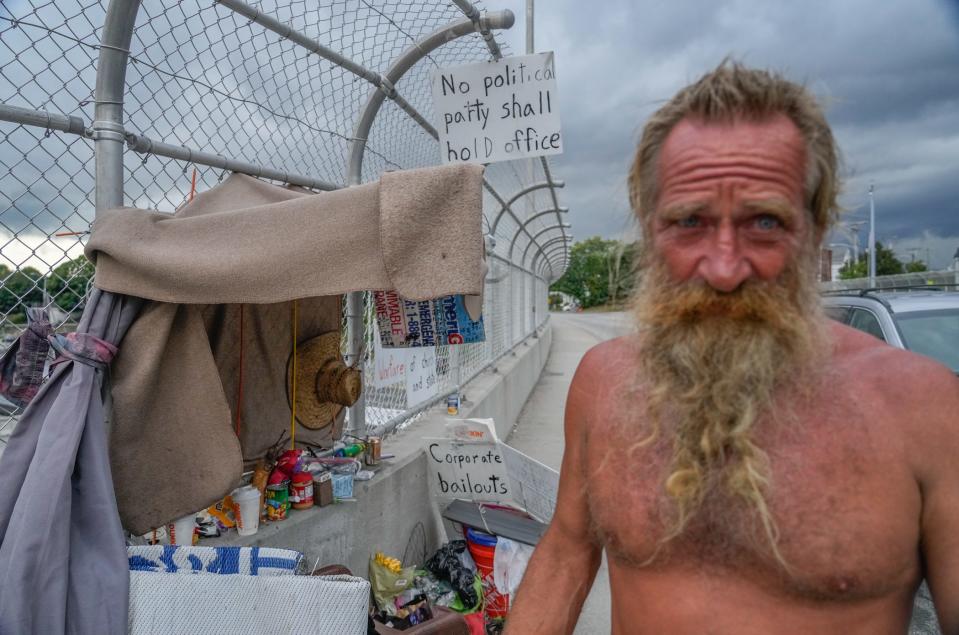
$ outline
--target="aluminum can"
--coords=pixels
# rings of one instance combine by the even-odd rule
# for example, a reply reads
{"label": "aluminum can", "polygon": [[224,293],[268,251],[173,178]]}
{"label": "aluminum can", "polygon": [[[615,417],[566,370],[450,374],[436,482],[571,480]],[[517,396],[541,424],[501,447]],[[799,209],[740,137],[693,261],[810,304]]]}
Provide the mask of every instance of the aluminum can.
{"label": "aluminum can", "polygon": [[374,466],[380,464],[382,444],[380,437],[371,436],[367,438],[366,442],[365,457],[365,463],[369,466]]}
{"label": "aluminum can", "polygon": [[459,414],[460,402],[460,395],[458,390],[451,394],[447,398],[447,414],[450,416],[455,416]]}

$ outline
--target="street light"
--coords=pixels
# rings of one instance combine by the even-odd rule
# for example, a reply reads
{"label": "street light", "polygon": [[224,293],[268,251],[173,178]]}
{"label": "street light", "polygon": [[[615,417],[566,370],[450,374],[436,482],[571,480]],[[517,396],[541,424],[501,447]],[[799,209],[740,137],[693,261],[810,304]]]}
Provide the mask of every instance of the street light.
{"label": "street light", "polygon": [[869,283],[870,287],[875,287],[876,281],[876,242],[875,225],[874,186],[870,181],[869,192],[870,213],[869,228]]}

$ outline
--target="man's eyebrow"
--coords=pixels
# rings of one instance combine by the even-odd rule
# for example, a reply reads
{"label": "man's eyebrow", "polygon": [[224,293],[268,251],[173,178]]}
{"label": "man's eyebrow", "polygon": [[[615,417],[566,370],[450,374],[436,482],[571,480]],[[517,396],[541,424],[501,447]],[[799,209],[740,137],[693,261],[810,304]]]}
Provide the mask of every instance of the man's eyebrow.
{"label": "man's eyebrow", "polygon": [[685,202],[683,203],[678,203],[664,207],[657,214],[661,219],[669,221],[681,220],[690,216],[703,213],[709,208],[705,202]]}
{"label": "man's eyebrow", "polygon": [[791,204],[787,201],[777,198],[746,201],[742,206],[746,211],[755,214],[768,214],[774,216],[784,223],[794,223],[798,217],[799,211]]}

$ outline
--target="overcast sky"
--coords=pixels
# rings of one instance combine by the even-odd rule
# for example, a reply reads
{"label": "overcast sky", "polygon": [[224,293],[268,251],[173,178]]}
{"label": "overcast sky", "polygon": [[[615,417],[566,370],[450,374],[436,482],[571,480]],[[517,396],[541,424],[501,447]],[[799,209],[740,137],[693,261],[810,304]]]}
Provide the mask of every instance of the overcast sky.
{"label": "overcast sky", "polygon": [[[750,65],[775,69],[811,87],[824,102],[844,157],[846,220],[868,220],[867,190],[870,179],[876,184],[877,237],[908,259],[909,249],[918,247],[923,260],[928,246],[934,268],[946,267],[959,245],[959,3],[955,0],[811,0],[804,2],[768,2],[756,0],[605,0],[591,4],[572,0],[536,1],[536,49],[555,51],[566,154],[554,158],[555,172],[568,183],[563,195],[577,239],[595,235],[618,238],[631,230],[624,179],[638,134],[646,117],[684,85],[698,78],[728,54]],[[487,1],[486,8],[510,7],[517,15],[517,26],[501,37],[511,43],[514,55],[525,51],[525,4],[524,0]],[[867,229],[864,225],[859,241],[865,246]]]}

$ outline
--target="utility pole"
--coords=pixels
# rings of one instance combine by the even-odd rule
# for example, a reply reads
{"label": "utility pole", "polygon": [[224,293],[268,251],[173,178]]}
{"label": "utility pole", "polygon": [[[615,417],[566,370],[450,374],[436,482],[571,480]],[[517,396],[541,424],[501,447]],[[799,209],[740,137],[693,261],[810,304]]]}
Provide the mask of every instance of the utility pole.
{"label": "utility pole", "polygon": [[534,41],[534,0],[527,0],[526,5],[526,54],[532,54],[535,52]]}
{"label": "utility pole", "polygon": [[876,246],[875,223],[874,190],[873,182],[870,182],[869,191],[870,213],[869,244],[869,283],[870,287],[875,287],[876,283]]}

